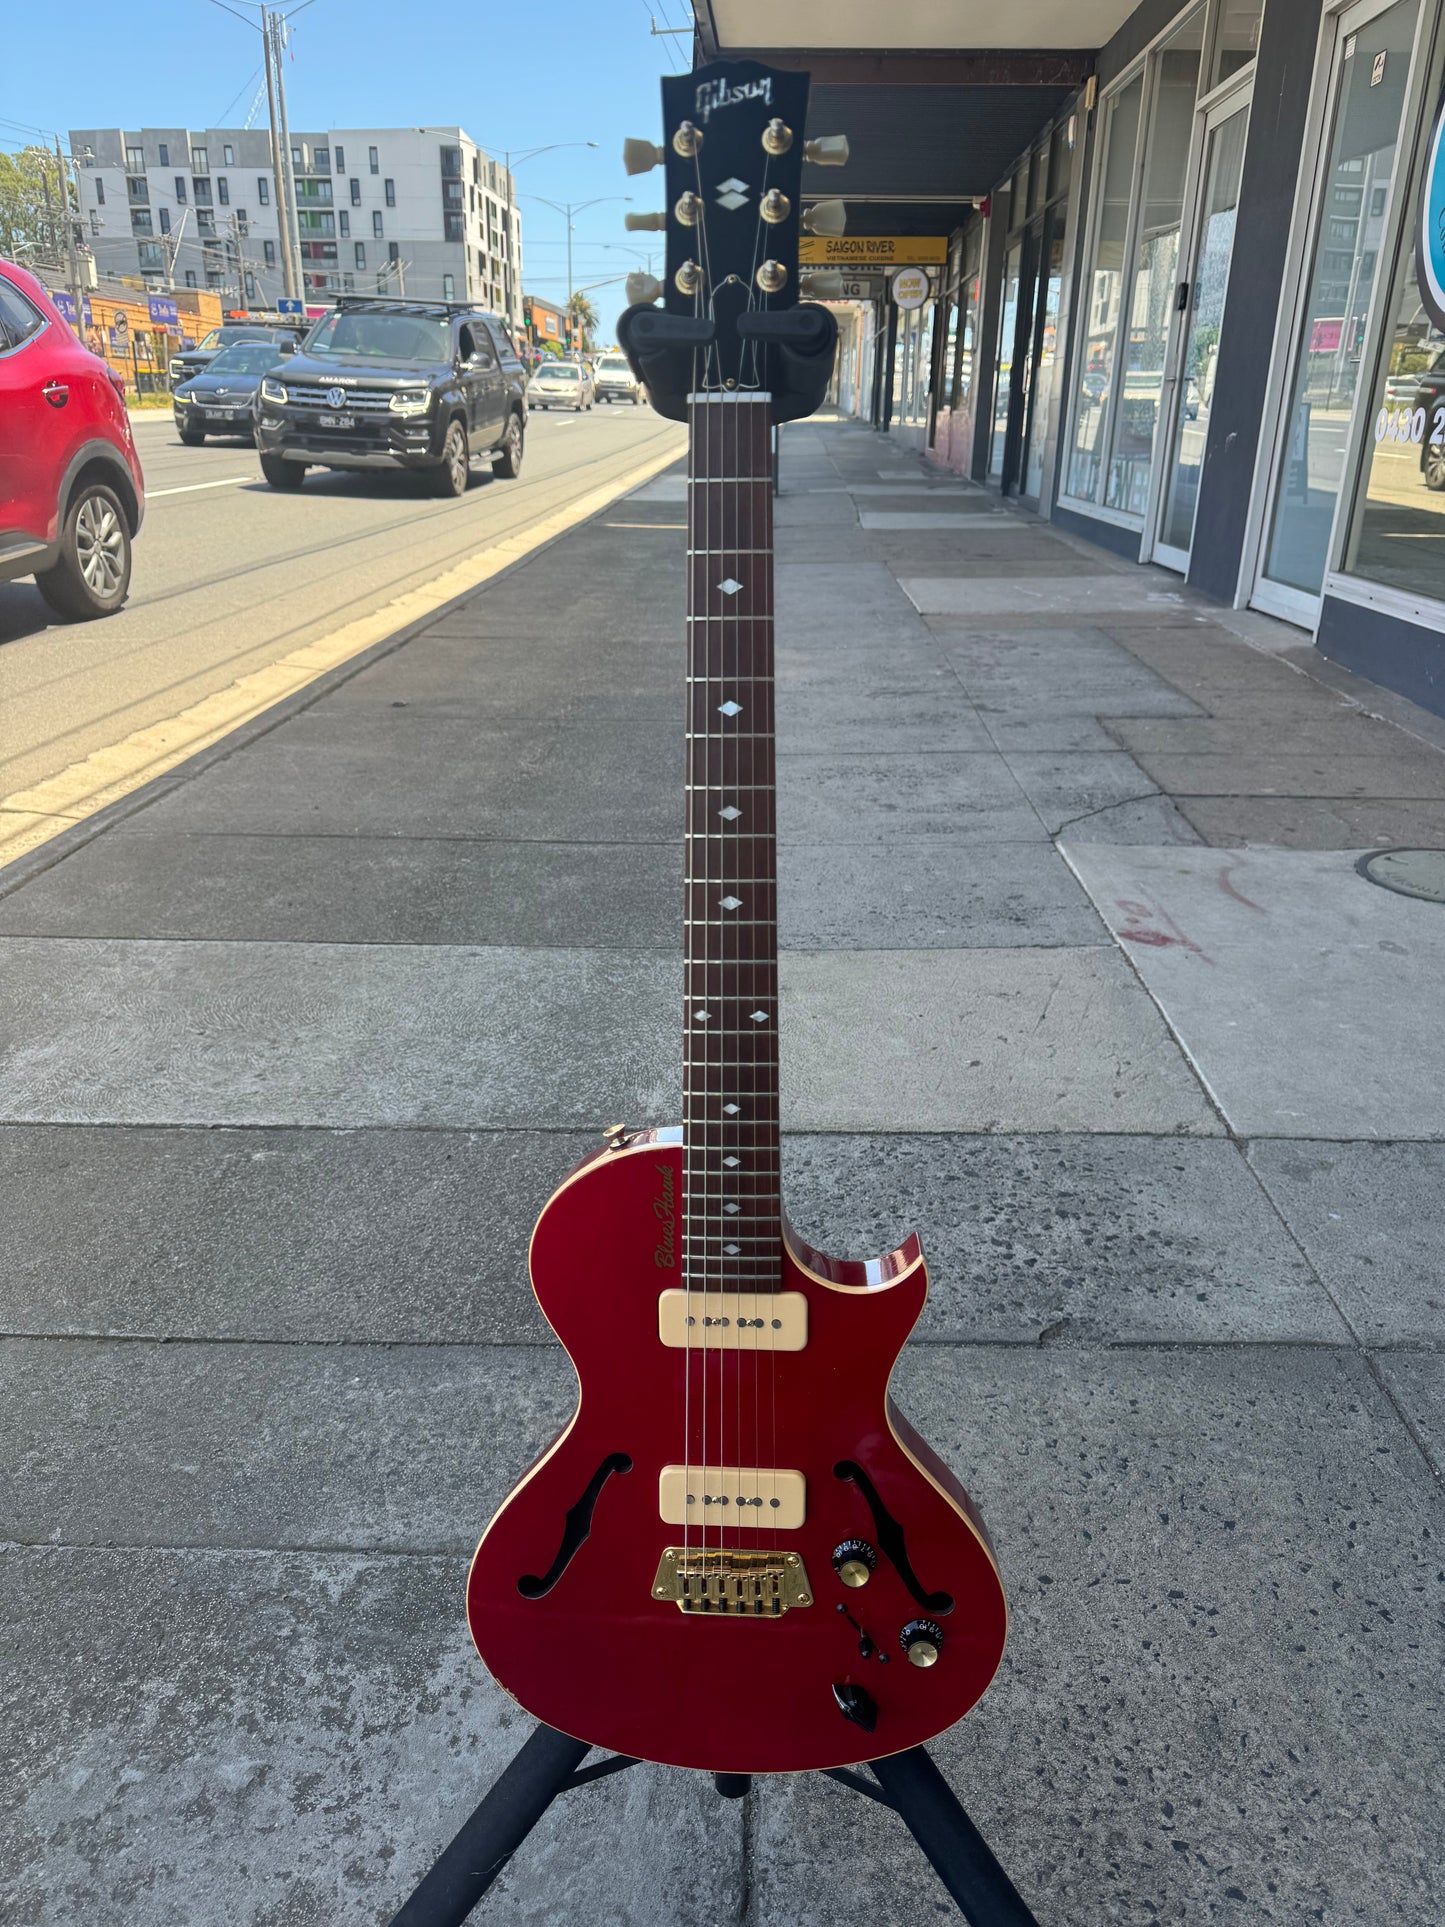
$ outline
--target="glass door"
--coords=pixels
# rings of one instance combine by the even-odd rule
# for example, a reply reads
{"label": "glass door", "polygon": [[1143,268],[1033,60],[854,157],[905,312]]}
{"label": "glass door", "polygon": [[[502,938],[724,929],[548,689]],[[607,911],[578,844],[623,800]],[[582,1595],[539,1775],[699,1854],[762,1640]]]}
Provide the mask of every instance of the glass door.
{"label": "glass door", "polygon": [[1193,222],[1193,257],[1180,289],[1185,321],[1181,334],[1182,353],[1176,380],[1172,384],[1172,420],[1160,514],[1153,550],[1154,560],[1183,572],[1187,570],[1213,394],[1220,333],[1230,267],[1250,102],[1236,93],[1206,115],[1204,156],[1197,217]]}
{"label": "glass door", "polygon": [[994,420],[990,449],[989,476],[1002,478],[1012,390],[1013,364],[1018,321],[1019,288],[1022,262],[1022,240],[1018,239],[1010,246],[1007,254],[999,326],[994,395]]}
{"label": "glass door", "polygon": [[1041,242],[1037,290],[1037,308],[1031,372],[1024,425],[1021,492],[1026,501],[1037,502],[1041,496],[1050,404],[1058,361],[1059,333],[1068,208],[1062,200],[1046,216]]}
{"label": "glass door", "polygon": [[1346,453],[1417,28],[1420,0],[1398,0],[1384,7],[1366,1],[1339,16],[1332,62],[1326,132],[1314,207],[1303,306],[1296,329],[1294,362],[1277,437],[1262,556],[1252,599],[1257,607],[1311,628],[1316,619],[1336,506],[1345,476]]}

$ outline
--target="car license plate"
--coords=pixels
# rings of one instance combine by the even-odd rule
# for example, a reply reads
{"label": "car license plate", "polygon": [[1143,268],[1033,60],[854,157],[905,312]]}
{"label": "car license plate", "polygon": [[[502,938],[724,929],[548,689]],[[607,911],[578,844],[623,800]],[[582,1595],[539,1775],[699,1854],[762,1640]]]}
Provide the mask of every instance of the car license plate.
{"label": "car license plate", "polygon": [[216,420],[229,420],[233,419],[236,411],[229,409],[219,409],[213,408],[207,411]]}
{"label": "car license plate", "polygon": [[339,414],[320,414],[318,420],[322,427],[348,429],[355,426],[355,419],[353,415]]}

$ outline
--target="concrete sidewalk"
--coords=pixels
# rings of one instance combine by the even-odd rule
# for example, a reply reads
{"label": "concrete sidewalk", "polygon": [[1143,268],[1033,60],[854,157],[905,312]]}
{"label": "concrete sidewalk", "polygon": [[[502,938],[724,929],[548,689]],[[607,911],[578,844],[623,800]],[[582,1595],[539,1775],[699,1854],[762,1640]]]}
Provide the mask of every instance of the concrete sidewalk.
{"label": "concrete sidewalk", "polygon": [[[1440,1848],[1445,1288],[1445,1037],[1438,1022],[1445,908],[1376,889],[1354,867],[1371,846],[1445,843],[1445,735],[1435,721],[1313,662],[1294,636],[1045,530],[860,428],[788,430],[778,524],[781,895],[790,1214],[813,1243],[864,1256],[922,1230],[935,1292],[898,1384],[900,1403],[975,1493],[995,1537],[1014,1615],[1010,1651],[992,1692],[935,1752],[1046,1927],[1144,1922],[1437,1923],[1445,1914]],[[571,1407],[571,1376],[526,1287],[525,1242],[550,1187],[606,1122],[677,1115],[684,488],[670,473],[198,765],[0,876],[0,1187],[0,1476],[7,1767],[0,1779],[0,1921],[114,1927],[383,1922],[529,1728],[471,1654],[461,1608],[466,1562],[489,1511]],[[949,1909],[895,1820],[828,1781],[776,1779],[734,1806],[691,1778],[645,1767],[568,1796],[509,1870],[484,1916],[542,1923],[913,1923]]]}

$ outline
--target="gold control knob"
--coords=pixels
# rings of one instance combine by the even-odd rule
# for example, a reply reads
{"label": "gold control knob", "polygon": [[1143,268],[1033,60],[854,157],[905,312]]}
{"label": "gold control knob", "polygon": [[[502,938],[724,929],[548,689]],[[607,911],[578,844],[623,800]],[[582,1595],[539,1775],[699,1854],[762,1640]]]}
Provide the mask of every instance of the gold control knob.
{"label": "gold control knob", "polygon": [[943,1631],[935,1622],[926,1618],[907,1622],[900,1634],[900,1642],[910,1664],[923,1669],[930,1668],[938,1662],[944,1641]]}
{"label": "gold control knob", "polygon": [[692,158],[697,154],[703,143],[703,134],[695,125],[688,121],[682,121],[672,137],[672,144],[674,151],[683,158]]}
{"label": "gold control knob", "polygon": [[867,1542],[857,1538],[844,1540],[833,1550],[832,1561],[835,1572],[844,1585],[854,1589],[864,1586],[870,1580],[877,1563],[876,1550]]}
{"label": "gold control knob", "polygon": [[607,1144],[607,1148],[614,1151],[622,1147],[627,1141],[631,1129],[624,1123],[615,1123],[604,1128],[602,1135]]}
{"label": "gold control knob", "polygon": [[779,117],[770,120],[762,136],[762,144],[765,151],[772,156],[780,156],[791,148],[793,141],[793,132]]}

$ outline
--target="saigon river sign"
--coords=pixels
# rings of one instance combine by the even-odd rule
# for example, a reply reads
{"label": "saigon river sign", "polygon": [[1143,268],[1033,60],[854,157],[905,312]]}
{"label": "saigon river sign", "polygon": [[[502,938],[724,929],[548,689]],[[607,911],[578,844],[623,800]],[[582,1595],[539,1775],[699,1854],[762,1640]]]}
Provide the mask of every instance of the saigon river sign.
{"label": "saigon river sign", "polygon": [[947,239],[943,237],[895,236],[804,236],[800,240],[800,263],[804,266],[859,270],[944,264],[947,256]]}

